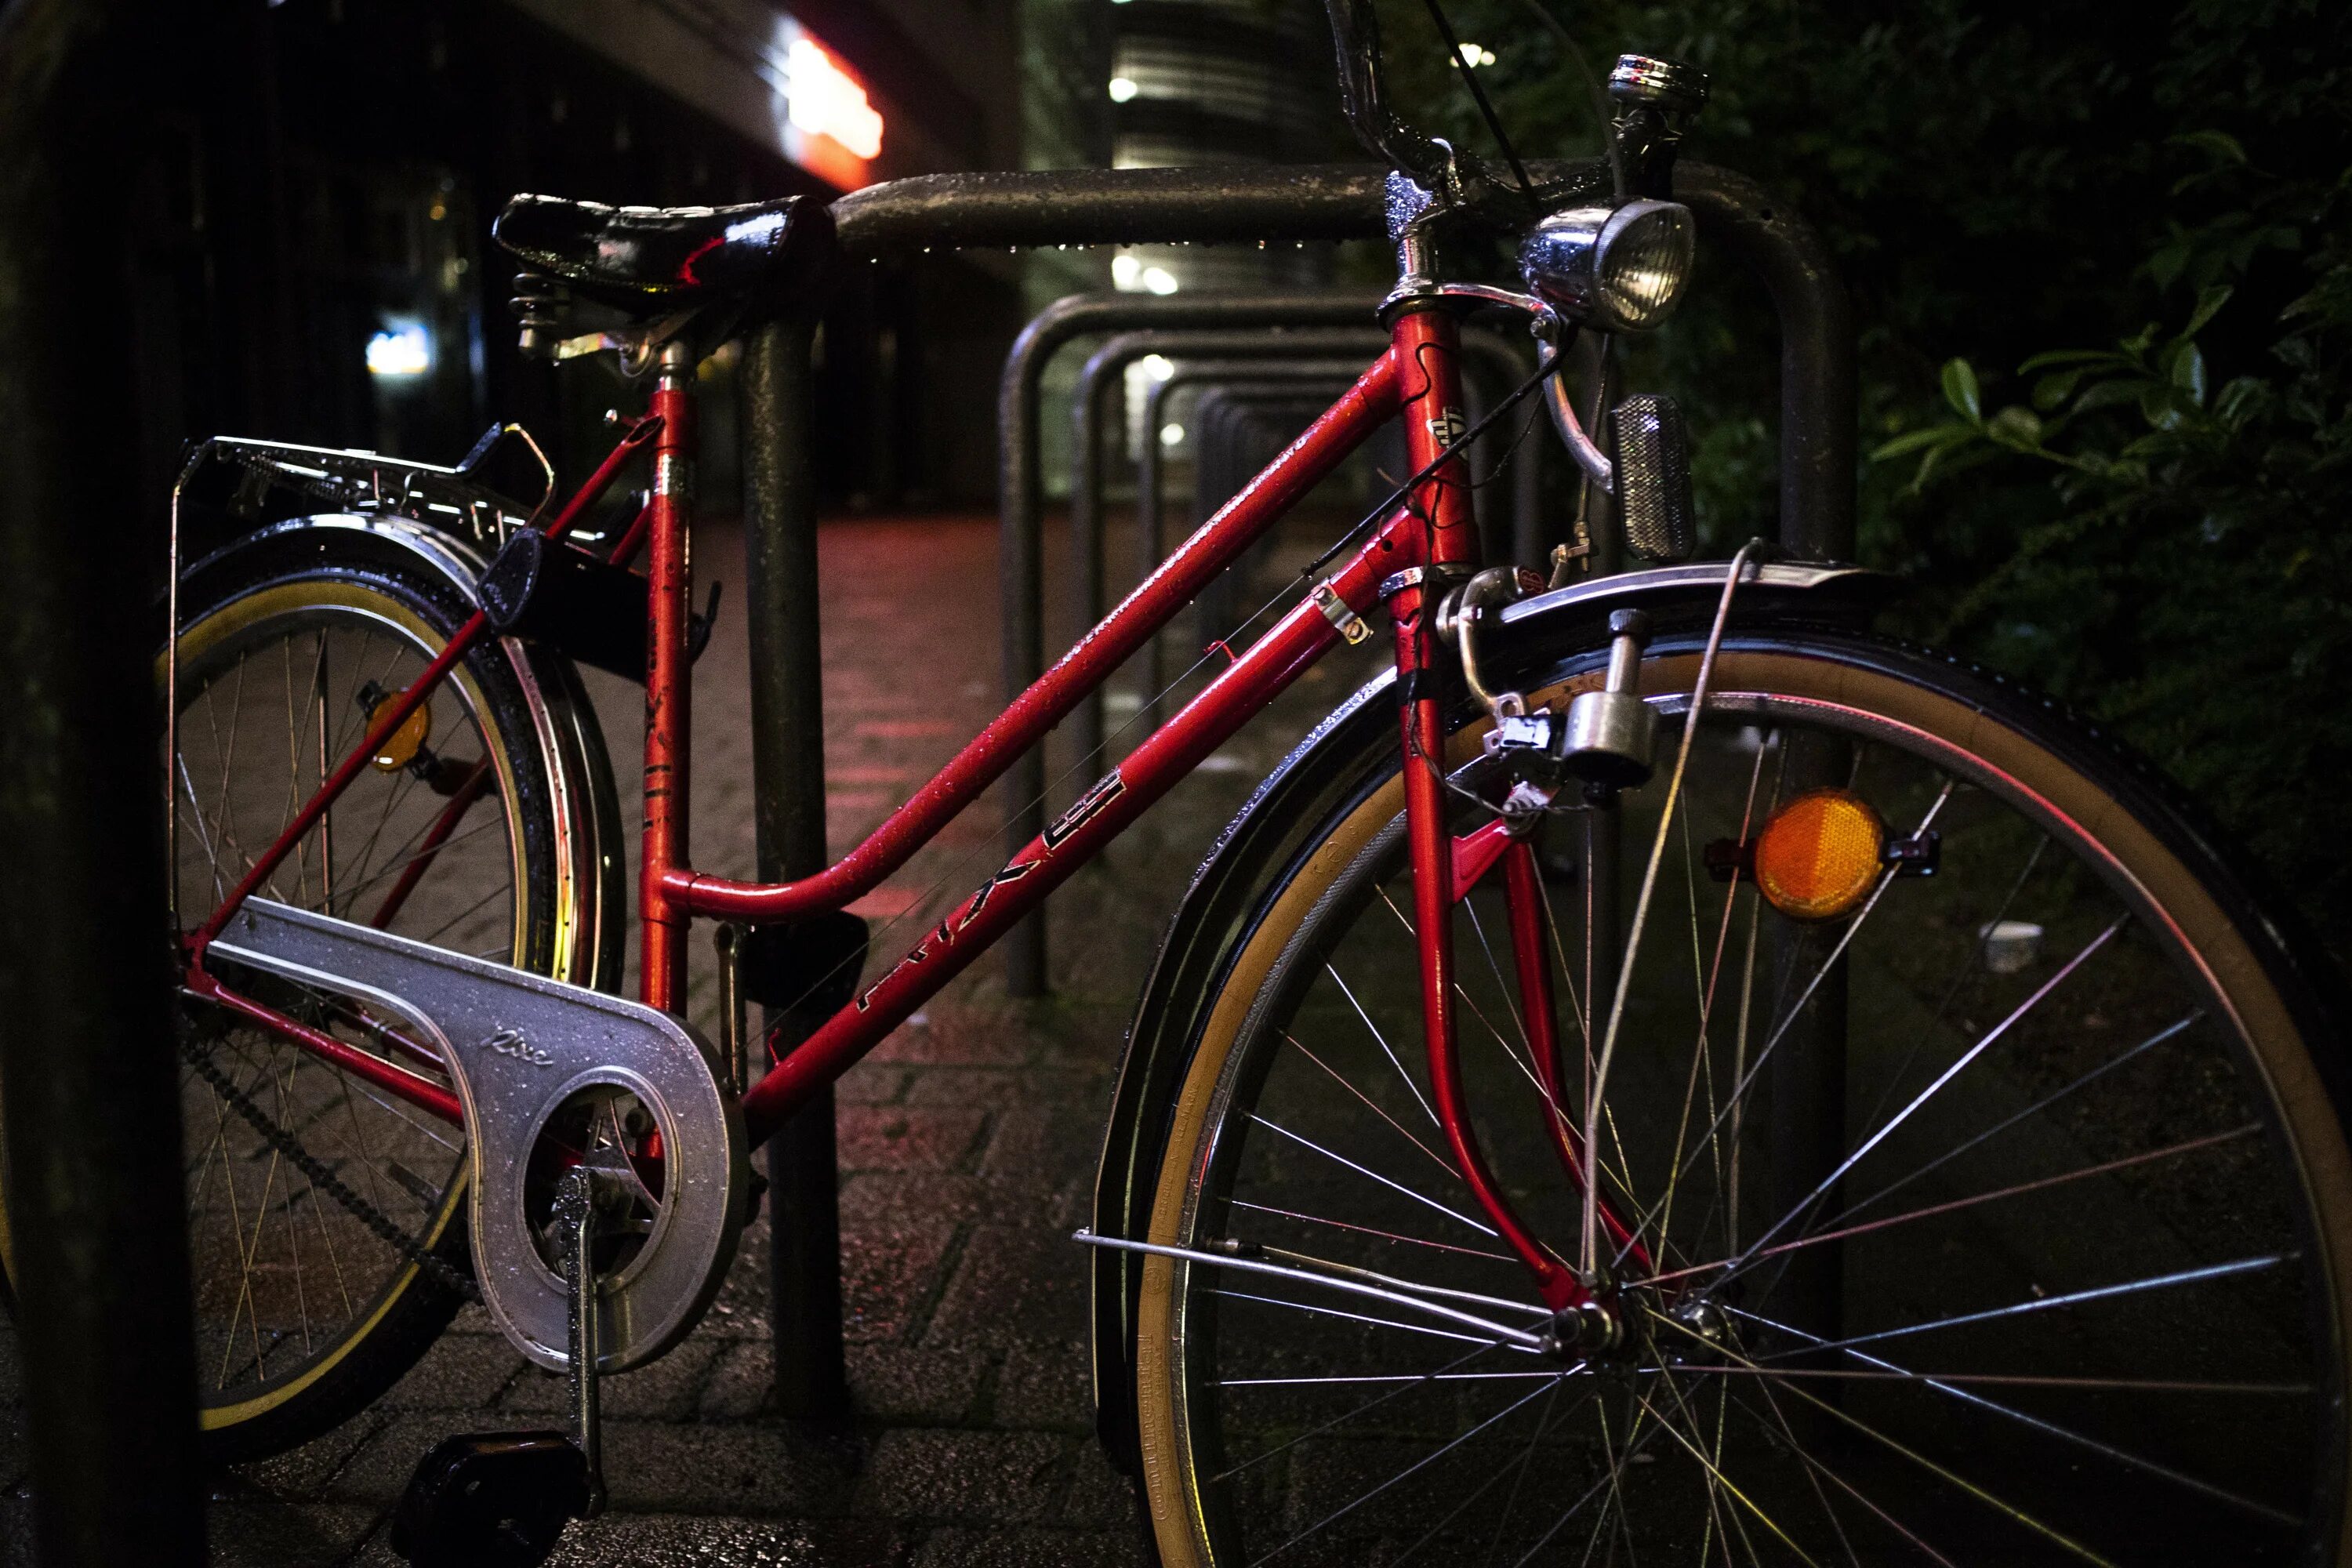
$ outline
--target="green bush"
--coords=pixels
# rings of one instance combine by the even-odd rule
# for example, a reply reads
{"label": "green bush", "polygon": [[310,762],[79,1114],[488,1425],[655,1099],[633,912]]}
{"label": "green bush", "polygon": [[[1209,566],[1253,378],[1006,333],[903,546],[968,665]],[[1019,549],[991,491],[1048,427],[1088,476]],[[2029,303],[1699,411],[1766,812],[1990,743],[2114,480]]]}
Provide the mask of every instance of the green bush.
{"label": "green bush", "polygon": [[[1905,628],[1980,658],[2084,707],[2192,788],[2345,951],[2352,940],[2352,862],[2323,826],[2352,753],[2352,711],[2336,700],[2352,663],[2347,350],[2352,347],[2352,6],[2310,0],[2193,0],[2167,6],[1916,0],[1908,5],[1448,0],[1456,32],[1497,56],[1480,74],[1527,156],[1580,155],[1595,146],[1593,116],[1568,51],[1530,13],[1543,4],[1600,69],[1624,48],[1672,54],[1708,69],[1716,90],[1686,152],[1759,177],[1821,226],[1839,257],[1862,323],[1862,556],[1914,580]],[[1702,277],[1681,319],[1631,354],[1630,381],[1675,393],[1691,417],[1701,511],[1717,549],[1773,528],[1775,342],[1762,295],[1701,255]],[[1401,97],[1465,145],[1492,148],[1418,4],[1383,4]]]}

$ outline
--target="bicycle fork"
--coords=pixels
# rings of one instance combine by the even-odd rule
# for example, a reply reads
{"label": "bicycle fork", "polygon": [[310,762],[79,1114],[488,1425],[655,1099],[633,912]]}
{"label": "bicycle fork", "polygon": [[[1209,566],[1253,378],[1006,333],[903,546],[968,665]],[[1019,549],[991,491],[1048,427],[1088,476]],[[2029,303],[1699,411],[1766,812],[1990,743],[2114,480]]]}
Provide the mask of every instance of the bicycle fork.
{"label": "bicycle fork", "polygon": [[[1476,545],[1466,467],[1457,458],[1439,468],[1409,503],[1425,529],[1424,565],[1393,574],[1381,587],[1394,628],[1400,733],[1426,1058],[1434,1110],[1459,1173],[1483,1213],[1532,1276],[1540,1297],[1574,1346],[1610,1328],[1607,1315],[1593,1310],[1602,1270],[1582,1277],[1528,1226],[1504,1195],[1475,1138],[1461,1070],[1453,909],[1480,879],[1499,864],[1524,1036],[1544,1098],[1549,1136],[1570,1181],[1581,1191],[1591,1167],[1568,1119],[1545,897],[1528,834],[1541,814],[1521,811],[1458,839],[1446,827],[1448,790],[1444,661],[1451,656],[1439,638],[1439,611],[1447,591],[1475,571]],[[1392,326],[1399,363],[1419,369],[1402,387],[1408,459],[1416,471],[1435,460],[1461,426],[1453,323],[1435,311],[1402,315]],[[1646,1260],[1638,1241],[1604,1199],[1587,1206],[1620,1253]]]}

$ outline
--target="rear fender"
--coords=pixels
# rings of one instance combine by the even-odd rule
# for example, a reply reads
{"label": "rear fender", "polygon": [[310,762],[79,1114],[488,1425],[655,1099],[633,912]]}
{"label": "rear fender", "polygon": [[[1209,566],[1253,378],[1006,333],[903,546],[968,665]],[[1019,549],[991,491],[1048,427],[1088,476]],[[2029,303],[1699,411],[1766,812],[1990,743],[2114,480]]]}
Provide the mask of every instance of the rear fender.
{"label": "rear fender", "polygon": [[[627,917],[626,852],[611,762],[592,702],[571,660],[520,638],[505,637],[498,645],[531,710],[532,742],[542,752],[557,795],[558,821],[575,841],[570,860],[581,879],[570,896],[582,929],[564,981],[615,993],[622,984]],[[184,570],[180,599],[184,615],[245,584],[295,576],[328,564],[363,574],[381,569],[426,591],[455,625],[478,607],[478,583],[486,563],[468,542],[447,531],[395,513],[326,513],[285,520],[242,535]]]}

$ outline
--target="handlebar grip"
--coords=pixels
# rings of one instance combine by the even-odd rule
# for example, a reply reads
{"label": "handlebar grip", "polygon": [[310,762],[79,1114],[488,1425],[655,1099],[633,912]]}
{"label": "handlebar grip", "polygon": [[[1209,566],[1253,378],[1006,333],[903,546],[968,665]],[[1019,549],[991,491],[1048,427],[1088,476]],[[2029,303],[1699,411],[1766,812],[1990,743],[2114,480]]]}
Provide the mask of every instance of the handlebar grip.
{"label": "handlebar grip", "polygon": [[1345,117],[1361,145],[1427,190],[1443,187],[1454,156],[1444,145],[1402,121],[1389,107],[1382,89],[1379,26],[1371,0],[1324,0],[1332,30]]}

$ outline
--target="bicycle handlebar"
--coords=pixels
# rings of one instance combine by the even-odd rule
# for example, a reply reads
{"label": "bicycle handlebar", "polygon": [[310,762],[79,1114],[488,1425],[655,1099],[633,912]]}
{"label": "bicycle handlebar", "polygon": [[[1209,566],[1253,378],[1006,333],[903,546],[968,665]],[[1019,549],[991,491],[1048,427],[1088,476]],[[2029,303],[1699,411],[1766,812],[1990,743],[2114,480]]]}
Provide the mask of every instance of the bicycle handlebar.
{"label": "bicycle handlebar", "polygon": [[1408,125],[1389,108],[1382,87],[1378,21],[1371,0],[1325,0],[1325,8],[1332,29],[1345,118],[1363,146],[1426,189],[1434,192],[1451,188],[1458,175],[1476,167],[1479,161]]}

